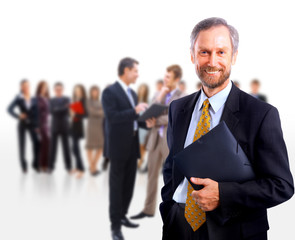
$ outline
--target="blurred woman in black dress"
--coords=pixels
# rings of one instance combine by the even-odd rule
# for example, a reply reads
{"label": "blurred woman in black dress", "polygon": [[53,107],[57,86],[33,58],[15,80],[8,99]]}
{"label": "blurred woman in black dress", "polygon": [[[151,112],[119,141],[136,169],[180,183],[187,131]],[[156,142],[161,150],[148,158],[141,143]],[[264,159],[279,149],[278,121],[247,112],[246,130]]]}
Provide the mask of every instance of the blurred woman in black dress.
{"label": "blurred woman in black dress", "polygon": [[50,142],[49,131],[48,119],[49,115],[49,91],[47,82],[43,81],[40,81],[37,87],[36,97],[38,109],[38,131],[40,138],[40,149],[38,161],[39,165],[39,170],[43,172],[47,172],[48,168],[49,158],[49,146]]}
{"label": "blurred woman in black dress", "polygon": [[86,103],[86,92],[84,86],[80,84],[78,84],[74,87],[73,96],[73,102],[70,107],[71,117],[71,126],[70,131],[72,138],[72,146],[73,152],[75,159],[76,165],[76,169],[72,172],[77,175],[76,176],[77,178],[81,178],[83,176],[84,172],[84,166],[83,161],[81,155],[80,144],[80,140],[85,137],[84,136],[84,132],[83,119],[87,116]]}

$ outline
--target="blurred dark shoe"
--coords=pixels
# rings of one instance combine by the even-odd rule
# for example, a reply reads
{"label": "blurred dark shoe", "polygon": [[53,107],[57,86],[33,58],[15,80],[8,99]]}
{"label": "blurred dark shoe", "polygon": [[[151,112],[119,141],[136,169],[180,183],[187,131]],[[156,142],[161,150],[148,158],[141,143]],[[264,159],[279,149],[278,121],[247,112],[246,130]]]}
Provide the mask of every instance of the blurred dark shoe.
{"label": "blurred dark shoe", "polygon": [[101,172],[99,170],[95,170],[97,171],[91,173],[92,176],[98,176]]}
{"label": "blurred dark shoe", "polygon": [[54,169],[49,167],[48,166],[47,172],[48,174],[52,174],[54,171]]}
{"label": "blurred dark shoe", "polygon": [[123,234],[122,234],[121,230],[112,230],[112,240],[124,240]]}
{"label": "blurred dark shoe", "polygon": [[146,166],[145,168],[141,169],[139,169],[139,172],[142,173],[147,173],[148,171],[148,167]]}
{"label": "blurred dark shoe", "polygon": [[21,164],[21,168],[23,173],[27,173],[28,171],[27,165],[25,160],[24,159],[24,163]]}
{"label": "blurred dark shoe", "polygon": [[108,169],[107,168],[109,163],[109,158],[104,158],[104,159],[103,163],[102,168],[104,171]]}
{"label": "blurred dark shoe", "polygon": [[121,224],[125,226],[126,227],[131,228],[135,228],[139,227],[139,224],[132,223],[127,217],[123,217],[125,218],[121,219]]}
{"label": "blurred dark shoe", "polygon": [[154,215],[147,214],[143,212],[140,212],[140,213],[129,218],[132,219],[141,219],[147,217],[153,217]]}
{"label": "blurred dark shoe", "polygon": [[32,167],[38,174],[40,171],[40,169],[36,166],[33,165]]}

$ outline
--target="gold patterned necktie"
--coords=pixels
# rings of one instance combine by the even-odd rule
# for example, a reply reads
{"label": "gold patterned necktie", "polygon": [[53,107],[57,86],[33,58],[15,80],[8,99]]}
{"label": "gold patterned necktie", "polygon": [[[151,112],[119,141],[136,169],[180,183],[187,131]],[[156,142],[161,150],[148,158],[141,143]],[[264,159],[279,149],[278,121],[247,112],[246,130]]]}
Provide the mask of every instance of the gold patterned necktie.
{"label": "gold patterned necktie", "polygon": [[[185,217],[187,221],[190,225],[193,230],[194,231],[195,231],[201,227],[206,220],[206,215],[204,211],[196,204],[192,197],[192,194],[193,188],[189,182],[188,184],[187,197],[186,201],[185,210]],[[196,128],[194,137],[193,141],[195,141],[205,134],[210,131],[210,124],[209,105],[209,101],[207,98],[203,103],[202,113]]]}

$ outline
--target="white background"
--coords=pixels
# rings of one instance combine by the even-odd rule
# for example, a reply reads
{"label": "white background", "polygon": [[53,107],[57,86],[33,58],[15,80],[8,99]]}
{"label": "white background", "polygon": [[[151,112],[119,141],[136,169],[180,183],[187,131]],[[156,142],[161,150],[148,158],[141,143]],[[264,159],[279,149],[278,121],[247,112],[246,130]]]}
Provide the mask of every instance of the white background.
{"label": "white background", "polygon": [[[55,81],[60,80],[66,84],[66,92],[69,96],[75,83],[83,83],[87,88],[93,84],[97,84],[102,88],[116,79],[118,61],[125,56],[132,56],[140,61],[140,77],[137,84],[147,81],[153,90],[155,80],[163,76],[168,65],[177,63],[182,66],[184,73],[183,79],[188,83],[188,92],[194,92],[197,80],[193,66],[190,62],[189,47],[189,37],[192,29],[197,22],[205,18],[215,16],[222,17],[238,29],[240,36],[240,46],[237,62],[232,71],[231,79],[240,81],[243,90],[249,91],[249,83],[254,76],[262,81],[261,91],[267,95],[270,103],[278,108],[281,116],[282,126],[289,154],[291,168],[294,173],[294,159],[295,155],[294,142],[295,131],[294,90],[294,67],[295,43],[294,25],[295,19],[292,1],[196,1],[127,1],[53,0],[49,1],[35,0],[0,0],[0,110],[1,114],[0,137],[0,188],[1,194],[0,215],[0,239],[98,239],[109,239],[108,202],[107,173],[94,179],[87,175],[81,182],[65,175],[60,158],[58,165],[59,170],[51,177],[29,173],[27,177],[19,174],[16,123],[6,112],[7,106],[17,93],[20,79],[26,77],[31,81],[33,93],[39,79],[46,79],[52,86]],[[294,239],[294,199],[269,211],[270,230],[268,239]],[[155,218],[142,221],[141,227],[135,230],[123,229],[126,239],[161,239],[161,221],[158,212]],[[146,177],[139,174],[130,214],[139,212],[144,204]]]}

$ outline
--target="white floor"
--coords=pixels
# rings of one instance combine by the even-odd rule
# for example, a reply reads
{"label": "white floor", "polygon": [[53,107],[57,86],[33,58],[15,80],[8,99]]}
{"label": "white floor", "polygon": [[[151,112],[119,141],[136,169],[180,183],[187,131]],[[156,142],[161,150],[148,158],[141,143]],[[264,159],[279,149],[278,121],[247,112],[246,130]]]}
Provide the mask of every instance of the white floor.
{"label": "white floor", "polygon": [[[108,211],[108,173],[106,172],[96,178],[92,177],[87,174],[83,179],[78,180],[73,177],[68,175],[61,169],[52,175],[38,174],[31,171],[28,175],[23,175],[19,173],[9,174],[10,179],[5,182],[1,180],[1,224],[0,239],[15,240],[25,239],[26,240],[43,240],[62,239],[81,240],[79,239],[96,240],[101,239],[106,240],[110,239]],[[270,211],[270,223],[272,228],[269,234],[269,238],[274,240],[280,237],[285,240],[294,239],[293,228],[294,200],[285,204]],[[137,221],[141,226],[137,229],[130,229],[122,228],[126,239],[161,239],[161,229],[162,223],[158,211],[155,217]],[[136,189],[130,209],[129,215],[138,213],[142,208],[145,196],[146,174],[137,174]],[[159,177],[159,184],[163,182]],[[289,210],[292,205],[292,211]],[[158,199],[160,202],[160,194]]]}
{"label": "white floor", "polygon": [[[5,182],[1,181],[1,213],[1,223],[0,239],[14,240],[15,239],[45,240],[60,239],[69,239],[73,240],[84,239],[90,240],[105,239],[110,239],[110,226],[108,214],[108,172],[104,172],[97,177],[92,177],[87,173],[82,179],[78,179],[65,173],[62,168],[51,175],[45,174],[38,174],[32,171],[26,175],[16,172],[9,175]],[[153,239],[160,239],[162,222],[158,211],[155,217],[137,221],[141,226],[137,229],[132,229],[122,228],[125,239],[150,239],[151,235],[156,237]],[[136,189],[132,203],[130,208],[129,215],[137,214],[142,209],[145,196],[146,178],[146,174],[137,174]],[[159,179],[161,185],[162,179]]]}
{"label": "white floor", "polygon": [[[20,174],[18,163],[18,152],[16,146],[14,134],[7,136],[6,142],[1,141],[0,178],[0,240],[65,240],[110,240],[110,226],[108,212],[108,172],[104,172],[97,177],[91,177],[88,173],[81,179],[77,179],[73,176],[69,176],[64,170],[60,151],[58,156],[57,169],[52,175],[40,174],[31,171],[26,175]],[[269,220],[271,228],[269,232],[269,240],[275,240],[279,239],[290,240],[295,240],[294,229],[295,197],[288,202],[269,210]],[[126,240],[139,240],[161,239],[161,234],[162,222],[158,210],[155,217],[137,221],[141,226],[137,229],[122,229]],[[136,183],[134,195],[129,212],[129,216],[138,213],[142,210],[146,192],[146,174],[142,174],[138,173]],[[163,186],[162,175],[159,178],[159,187]],[[160,190],[159,188],[158,201],[160,204]],[[30,150],[30,144],[26,148]]]}

